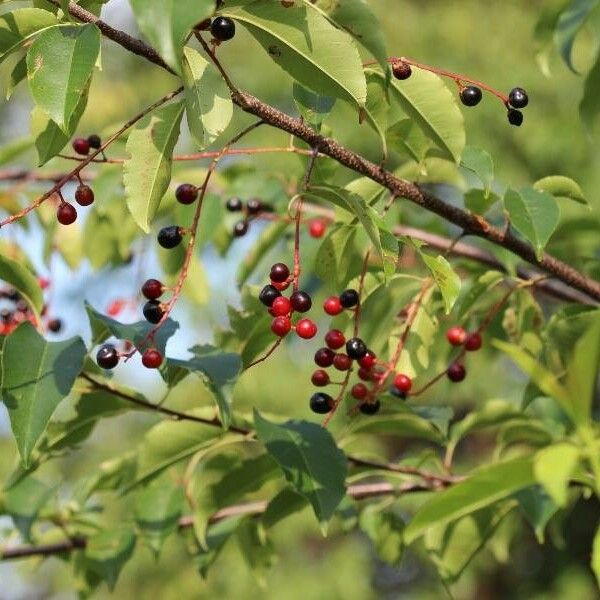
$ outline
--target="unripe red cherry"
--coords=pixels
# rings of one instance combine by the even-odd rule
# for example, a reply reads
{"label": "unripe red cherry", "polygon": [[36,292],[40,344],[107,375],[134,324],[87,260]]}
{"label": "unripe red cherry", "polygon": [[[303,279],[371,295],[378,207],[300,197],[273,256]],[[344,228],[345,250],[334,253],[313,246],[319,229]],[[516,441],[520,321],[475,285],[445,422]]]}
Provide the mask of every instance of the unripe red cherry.
{"label": "unripe red cherry", "polygon": [[318,329],[316,324],[312,320],[308,319],[302,319],[296,323],[296,332],[298,336],[304,339],[310,339],[314,337],[317,333]]}
{"label": "unripe red cherry", "polygon": [[329,330],[325,336],[325,341],[328,347],[334,350],[341,348],[345,343],[345,339],[344,335],[341,331],[337,330]]}
{"label": "unripe red cherry", "polygon": [[333,364],[334,360],[335,354],[331,349],[327,348],[321,348],[316,351],[314,358],[315,363],[319,366],[325,368],[329,367]]}
{"label": "unripe red cherry", "polygon": [[368,388],[362,383],[357,383],[352,387],[351,391],[351,395],[357,400],[361,400],[365,399],[368,395]]}
{"label": "unripe red cherry", "polygon": [[153,279],[148,279],[143,285],[141,289],[143,295],[149,300],[155,300],[159,298],[162,294],[164,289],[162,284],[159,280]]}
{"label": "unripe red cherry", "polygon": [[466,369],[462,364],[458,363],[453,363],[448,367],[447,372],[447,377],[453,382],[460,382],[464,380],[466,376]]}
{"label": "unripe red cherry", "polygon": [[271,285],[277,289],[279,292],[284,291],[289,287],[290,283],[289,281],[280,282],[272,281],[271,280]]}
{"label": "unripe red cherry", "polygon": [[270,277],[271,281],[279,283],[284,282],[287,280],[290,274],[289,268],[285,264],[281,263],[275,263],[271,268],[270,273]]}
{"label": "unripe red cherry", "polygon": [[178,202],[184,205],[188,205],[193,204],[196,200],[198,196],[198,189],[194,184],[185,183],[178,186],[175,193],[176,198]]}
{"label": "unripe red cherry", "polygon": [[327,228],[327,224],[324,220],[320,219],[315,219],[310,221],[309,226],[309,233],[311,237],[316,238],[320,238],[324,235]]}
{"label": "unripe red cherry", "polygon": [[343,307],[338,296],[331,296],[324,301],[323,307],[325,312],[331,316],[335,316],[339,314],[343,311]]}
{"label": "unripe red cherry", "polygon": [[458,346],[462,345],[465,341],[466,337],[466,332],[463,327],[457,326],[453,326],[447,331],[446,336],[449,343],[454,346]]}
{"label": "unripe red cherry", "polygon": [[73,148],[76,153],[82,155],[88,155],[90,150],[90,144],[88,140],[84,138],[77,138],[73,140],[72,145]]}
{"label": "unripe red cherry", "polygon": [[317,370],[312,374],[311,381],[315,386],[319,387],[323,387],[328,385],[330,381],[329,375],[326,371],[322,370]]}
{"label": "unripe red cherry", "polygon": [[372,379],[372,373],[367,369],[361,367],[358,372],[358,375],[361,380],[366,381],[371,381]]}
{"label": "unripe red cherry", "polygon": [[92,188],[84,184],[80,184],[77,188],[75,194],[75,199],[78,204],[82,206],[87,206],[91,205],[94,201],[94,194]]}
{"label": "unripe red cherry", "polygon": [[466,339],[464,344],[466,351],[476,351],[480,349],[482,345],[482,336],[478,332],[474,332],[469,334]]}
{"label": "unripe red cherry", "polygon": [[412,387],[412,382],[411,378],[404,374],[397,374],[394,380],[394,385],[399,391],[404,393],[408,393]]}
{"label": "unripe red cherry", "polygon": [[75,222],[77,218],[77,212],[75,208],[70,204],[63,201],[59,206],[57,210],[57,219],[60,224],[65,225],[69,225]]}
{"label": "unripe red cherry", "polygon": [[291,329],[291,322],[288,316],[278,316],[273,319],[271,325],[271,329],[273,333],[279,337],[283,337],[287,335]]}
{"label": "unripe red cherry", "polygon": [[375,365],[376,361],[376,355],[372,351],[368,350],[366,355],[364,356],[358,361],[361,368],[369,370]]}
{"label": "unripe red cherry", "polygon": [[289,299],[283,296],[278,296],[273,302],[271,306],[271,312],[275,317],[282,316],[287,316],[291,311],[291,303]]}
{"label": "unripe red cherry", "polygon": [[336,369],[340,371],[346,371],[350,369],[352,364],[352,359],[345,354],[336,354],[333,361],[333,364]]}
{"label": "unripe red cherry", "polygon": [[163,357],[161,353],[154,349],[148,349],[143,353],[142,358],[142,363],[146,368],[153,369],[158,369],[161,365],[163,361]]}

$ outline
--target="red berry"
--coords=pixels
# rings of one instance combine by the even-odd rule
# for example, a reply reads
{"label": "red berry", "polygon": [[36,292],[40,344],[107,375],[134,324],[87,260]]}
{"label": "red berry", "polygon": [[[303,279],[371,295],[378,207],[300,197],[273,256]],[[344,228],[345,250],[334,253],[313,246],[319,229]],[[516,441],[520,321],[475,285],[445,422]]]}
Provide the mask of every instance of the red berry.
{"label": "red berry", "polygon": [[154,300],[159,299],[163,292],[163,284],[159,281],[155,279],[148,279],[143,285],[141,289],[143,296],[149,300]]}
{"label": "red berry", "polygon": [[278,296],[273,302],[271,306],[271,313],[275,316],[285,316],[290,314],[291,310],[291,303],[289,299],[283,296]]}
{"label": "red berry", "polygon": [[119,315],[123,310],[126,304],[126,301],[122,299],[119,299],[114,301],[108,306],[107,311],[108,316],[114,317]]}
{"label": "red berry", "polygon": [[82,184],[77,187],[75,194],[75,199],[78,204],[82,206],[87,206],[91,205],[94,201],[94,194],[92,188],[84,184]]}
{"label": "red berry", "polygon": [[310,221],[309,226],[309,233],[311,237],[316,238],[321,238],[324,234],[327,228],[327,224],[324,220],[320,219],[315,219]]}
{"label": "red berry", "polygon": [[453,363],[448,367],[447,371],[447,375],[451,382],[460,382],[464,380],[466,376],[466,369],[462,364],[458,363]]}
{"label": "red berry", "polygon": [[364,356],[358,361],[360,366],[361,367],[367,370],[369,370],[375,365],[376,361],[376,355],[369,350],[365,356]]}
{"label": "red berry", "polygon": [[88,140],[84,138],[77,138],[73,140],[72,145],[73,148],[76,153],[82,155],[88,155],[90,150],[90,145]]}
{"label": "red berry", "polygon": [[271,329],[273,333],[279,337],[283,337],[287,335],[291,329],[291,322],[288,316],[278,316],[274,318],[271,324]]}
{"label": "red berry", "polygon": [[458,326],[454,326],[449,329],[446,334],[447,339],[450,344],[454,346],[459,346],[463,344],[466,338],[466,332],[463,327]]}
{"label": "red berry", "polygon": [[331,316],[335,316],[341,313],[343,310],[339,297],[335,296],[331,296],[324,301],[323,307],[325,312]]}
{"label": "red berry", "polygon": [[42,290],[46,290],[51,284],[50,279],[43,277],[39,277],[38,279],[38,283],[40,287]]}
{"label": "red berry", "polygon": [[340,348],[344,345],[346,340],[342,332],[338,330],[330,330],[325,337],[325,341],[328,347],[335,350]]}
{"label": "red berry", "polygon": [[163,361],[162,354],[158,351],[154,349],[148,349],[143,353],[142,358],[142,364],[147,368],[152,369],[156,369],[160,367]]}
{"label": "red berry", "polygon": [[312,374],[311,381],[315,386],[319,387],[323,387],[328,385],[330,381],[329,375],[326,371],[322,370],[317,370]]}
{"label": "red berry", "polygon": [[353,386],[351,390],[351,394],[354,398],[358,400],[362,400],[366,398],[368,394],[368,389],[363,383],[358,383]]}
{"label": "red berry", "polygon": [[400,391],[404,393],[408,393],[412,387],[412,382],[411,378],[404,374],[397,374],[394,380],[394,386]]}
{"label": "red berry", "polygon": [[477,331],[468,335],[466,339],[464,344],[467,351],[476,351],[480,349],[482,345],[482,337]]}
{"label": "red berry", "polygon": [[185,205],[189,205],[194,203],[198,196],[198,188],[192,184],[186,183],[177,187],[175,194],[176,198],[178,202]]}
{"label": "red berry", "polygon": [[69,225],[75,222],[77,218],[77,212],[75,208],[70,204],[66,202],[62,202],[59,206],[57,210],[57,220],[63,225]]}
{"label": "red berry", "polygon": [[271,285],[276,288],[280,292],[285,290],[289,287],[290,283],[289,281],[280,282],[272,281],[271,280]]}
{"label": "red berry", "polygon": [[371,381],[372,379],[372,375],[370,371],[364,368],[360,368],[358,372],[358,375],[361,380],[366,381]]}
{"label": "red berry", "polygon": [[351,368],[352,360],[350,357],[345,354],[336,354],[333,361],[333,364],[336,369],[342,371],[346,371]]}
{"label": "red berry", "polygon": [[316,335],[318,330],[316,324],[312,320],[308,319],[302,319],[297,322],[296,327],[296,332],[298,336],[304,339],[311,339]]}
{"label": "red berry", "polygon": [[332,365],[334,360],[335,354],[331,349],[327,348],[321,348],[315,353],[314,360],[318,366],[326,368]]}
{"label": "red berry", "polygon": [[271,268],[270,273],[270,277],[271,281],[280,283],[285,282],[288,278],[290,274],[289,268],[285,264],[281,263],[275,263]]}

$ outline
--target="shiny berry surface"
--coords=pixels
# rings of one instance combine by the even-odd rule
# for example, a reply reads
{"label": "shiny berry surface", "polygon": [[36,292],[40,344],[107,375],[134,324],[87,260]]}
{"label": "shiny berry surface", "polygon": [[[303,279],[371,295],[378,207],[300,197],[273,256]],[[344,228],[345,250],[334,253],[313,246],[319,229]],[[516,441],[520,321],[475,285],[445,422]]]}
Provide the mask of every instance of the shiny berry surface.
{"label": "shiny berry surface", "polygon": [[325,414],[330,413],[333,407],[334,403],[333,398],[329,395],[322,392],[318,392],[313,395],[310,400],[310,407],[312,411],[318,414]]}
{"label": "shiny berry surface", "polygon": [[146,368],[151,369],[158,369],[161,365],[163,361],[163,357],[161,353],[154,349],[148,349],[143,353],[142,358],[142,363]]}
{"label": "shiny berry surface", "polygon": [[143,296],[149,300],[154,300],[159,299],[163,292],[163,284],[159,280],[153,279],[148,279],[143,285],[141,289]]}
{"label": "shiny berry surface", "polygon": [[333,361],[333,364],[336,369],[340,371],[346,371],[350,369],[352,364],[352,359],[345,354],[336,354]]}
{"label": "shiny berry surface", "polygon": [[278,316],[274,318],[271,324],[271,329],[273,333],[279,337],[283,337],[287,335],[291,329],[292,326],[291,321],[288,316]]}
{"label": "shiny berry surface", "polygon": [[312,339],[317,333],[318,329],[316,324],[312,320],[308,319],[301,319],[296,325],[296,334],[300,337],[304,339]]}
{"label": "shiny berry surface", "polygon": [[328,347],[334,350],[341,348],[345,343],[345,336],[341,331],[337,330],[329,330],[325,336],[325,342]]}
{"label": "shiny berry surface", "polygon": [[311,375],[311,380],[312,384],[318,387],[323,387],[328,385],[330,381],[329,375],[326,371],[322,370],[317,370]]}
{"label": "shiny berry surface", "polygon": [[314,360],[317,365],[324,368],[330,367],[334,361],[335,353],[329,348],[321,348],[317,350],[314,356]]}
{"label": "shiny berry surface", "polygon": [[323,308],[326,313],[331,316],[335,316],[339,314],[343,311],[343,307],[338,296],[331,296],[324,301]]}

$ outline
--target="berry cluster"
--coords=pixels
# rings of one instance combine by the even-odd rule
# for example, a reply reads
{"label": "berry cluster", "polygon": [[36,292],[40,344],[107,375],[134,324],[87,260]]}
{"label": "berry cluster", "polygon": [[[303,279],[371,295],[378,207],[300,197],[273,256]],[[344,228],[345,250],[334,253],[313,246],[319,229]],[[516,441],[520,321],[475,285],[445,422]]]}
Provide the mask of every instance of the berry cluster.
{"label": "berry cluster", "polygon": [[250,223],[253,219],[264,213],[272,213],[274,209],[270,204],[264,202],[258,198],[253,198],[244,203],[239,197],[232,197],[227,200],[226,204],[226,208],[229,212],[236,213],[244,213],[244,218],[236,223],[233,229],[233,237],[243,237],[248,232]]}
{"label": "berry cluster", "polygon": [[447,331],[446,336],[448,341],[452,346],[459,347],[463,346],[463,351],[457,360],[450,364],[446,372],[448,379],[453,382],[460,382],[464,380],[467,374],[466,369],[461,359],[465,352],[471,352],[478,351],[482,346],[483,341],[480,332],[467,333],[464,328],[457,326],[453,326]]}
{"label": "berry cluster", "polygon": [[271,329],[276,336],[283,338],[293,329],[300,338],[311,339],[317,334],[317,326],[312,320],[305,318],[298,320],[294,326],[292,322],[293,313],[297,312],[302,314],[308,312],[312,306],[312,299],[306,291],[296,290],[289,297],[283,296],[281,292],[287,289],[292,281],[289,268],[284,263],[276,263],[271,267],[270,276],[271,283],[265,286],[259,294],[259,299],[268,309],[269,313],[273,318]]}

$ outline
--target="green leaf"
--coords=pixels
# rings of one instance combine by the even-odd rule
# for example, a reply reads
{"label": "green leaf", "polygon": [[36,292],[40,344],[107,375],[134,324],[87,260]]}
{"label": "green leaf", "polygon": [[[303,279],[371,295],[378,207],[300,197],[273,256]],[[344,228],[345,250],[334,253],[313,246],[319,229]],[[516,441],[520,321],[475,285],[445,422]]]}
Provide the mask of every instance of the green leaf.
{"label": "green leaf", "polygon": [[229,89],[216,68],[194,49],[188,47],[184,48],[183,70],[183,78],[185,86],[186,117],[191,134],[199,148],[203,148],[211,144],[220,136],[230,123],[233,115],[233,105]]}
{"label": "green leaf", "polygon": [[579,107],[580,117],[590,134],[593,130],[600,110],[600,52],[592,68],[587,75],[584,86],[584,93]]}
{"label": "green leaf", "polygon": [[121,570],[133,554],[136,540],[134,532],[130,527],[121,526],[114,529],[105,530],[88,538],[84,554],[86,566],[103,579],[112,591],[117,581]]}
{"label": "green leaf", "polygon": [[58,21],[55,15],[48,11],[35,8],[22,8],[4,14],[0,16],[0,63],[4,61],[10,54],[20,48],[30,39],[37,34],[47,29],[56,25]]}
{"label": "green leaf", "polygon": [[296,82],[293,83],[293,99],[300,114],[305,121],[314,128],[320,131],[324,120],[331,111],[337,99],[327,96],[319,95],[315,93]]}
{"label": "green leaf", "polygon": [[328,431],[316,424],[298,421],[291,421],[278,425],[265,419],[255,410],[254,419],[258,438],[265,446],[268,452],[280,466],[286,478],[298,492],[308,499],[323,529],[345,495],[345,479],[347,471],[347,462],[344,454],[336,445],[334,439]]}
{"label": "green leaf", "polygon": [[487,196],[491,190],[491,186],[494,180],[494,166],[492,158],[490,154],[484,150],[470,146],[466,146],[462,156],[461,166],[475,173],[482,183]]}
{"label": "green leaf", "polygon": [[124,182],[127,205],[135,221],[144,232],[149,233],[151,223],[155,216],[161,201],[169,186],[171,178],[172,154],[179,135],[184,106],[182,102],[175,102],[156,110],[141,121],[129,135],[126,148],[131,157],[124,162]]}
{"label": "green leaf", "polygon": [[583,191],[577,182],[570,178],[563,176],[549,176],[539,180],[533,185],[534,189],[547,192],[554,196],[556,200],[571,200],[589,207],[589,203],[585,196]]}
{"label": "green leaf", "polygon": [[540,450],[535,456],[534,465],[534,472],[536,481],[540,483],[548,493],[554,502],[561,507],[565,507],[568,499],[568,486],[570,478],[580,459],[580,450],[576,447],[565,442],[556,444]]}
{"label": "green leaf", "polygon": [[219,12],[240,22],[263,47],[274,61],[302,85],[321,95],[339,98],[364,107],[366,102],[366,85],[361,58],[351,37],[335,27],[314,7],[299,3],[287,7],[269,0],[256,0],[250,3],[242,1],[229,3]]}
{"label": "green leaf", "polygon": [[593,543],[592,558],[592,563],[591,565],[600,586],[600,528],[598,528],[595,535]]}
{"label": "green leaf", "polygon": [[412,543],[432,527],[451,522],[499,501],[514,493],[535,483],[532,457],[522,457],[508,461],[488,466],[480,470],[466,480],[436,494],[420,508],[406,528],[404,538],[407,544]]}
{"label": "green leaf", "polygon": [[360,527],[368,536],[374,545],[380,559],[387,563],[394,565],[399,565],[403,556],[404,550],[403,532],[405,525],[401,517],[391,510],[384,510],[379,506],[372,504],[363,509],[360,515],[359,522]]}
{"label": "green leaf", "polygon": [[360,121],[366,120],[379,137],[382,147],[382,160],[386,160],[388,154],[386,133],[388,125],[388,113],[389,107],[387,97],[387,92],[384,80],[377,74],[370,71],[366,71],[367,93],[367,99],[365,107],[361,109],[360,116]]}
{"label": "green leaf", "polygon": [[356,227],[352,226],[341,225],[333,227],[329,230],[319,248],[315,257],[314,264],[314,269],[315,275],[321,279],[324,283],[332,288],[339,289],[346,283],[351,260],[354,253],[352,251],[355,239],[358,232]]}
{"label": "green leaf", "polygon": [[35,103],[58,125],[63,132],[68,133],[72,116],[75,112],[82,96],[86,93],[92,74],[100,52],[100,31],[94,24],[79,26],[66,26],[56,27],[42,32],[32,45],[27,54],[27,65],[29,86]]}
{"label": "green leaf", "polygon": [[195,25],[211,16],[214,11],[215,5],[213,0],[130,0],[136,21],[140,29],[152,46],[156,48],[158,52],[168,65],[176,72],[182,74],[181,66],[184,43],[188,34]]}
{"label": "green leaf", "polygon": [[501,199],[493,192],[486,193],[486,191],[481,189],[473,189],[465,192],[464,203],[466,208],[471,212],[476,214],[483,215],[495,204]]}
{"label": "green leaf", "polygon": [[267,529],[272,528],[286,518],[304,509],[308,503],[304,496],[299,494],[290,487],[286,487],[277,494],[269,503],[261,519],[262,525]]}
{"label": "green leaf", "polygon": [[527,520],[533,526],[536,537],[539,543],[543,545],[545,538],[545,527],[558,510],[558,506],[554,503],[550,497],[541,486],[534,486],[519,491],[515,496],[519,503],[519,507]]}
{"label": "green leaf", "polygon": [[575,73],[577,73],[572,61],[572,51],[576,36],[582,28],[593,10],[598,4],[599,0],[573,0],[566,9],[561,14],[558,20],[554,36],[555,43],[563,59],[569,68]]}
{"label": "green leaf", "polygon": [[39,285],[37,277],[20,261],[13,260],[4,255],[0,255],[0,279],[16,289],[31,308],[39,320],[44,302],[43,294]]}
{"label": "green leaf", "polygon": [[49,420],[60,402],[69,394],[74,383],[82,368],[86,350],[85,346],[81,338],[77,337],[61,342],[47,342],[35,329],[31,324],[26,322],[21,325],[5,340],[2,359],[2,396],[10,417],[11,425],[23,463],[28,467],[33,448],[46,428]]}
{"label": "green leaf", "polygon": [[390,148],[404,155],[407,155],[419,163],[423,161],[428,153],[434,146],[432,141],[425,134],[413,119],[404,118],[393,125],[387,130],[387,141]]}
{"label": "green leaf", "polygon": [[453,161],[459,164],[465,145],[466,138],[463,115],[456,102],[455,95],[451,93],[440,78],[435,74],[422,70],[414,69],[411,77],[404,81],[392,80],[392,96],[404,113],[414,121],[421,129],[437,146],[443,157]]}
{"label": "green leaf", "polygon": [[510,217],[511,223],[534,247],[538,260],[542,255],[544,249],[560,220],[560,209],[555,199],[550,193],[529,188],[525,188],[518,192],[509,188],[504,197],[504,206]]}
{"label": "green leaf", "polygon": [[17,528],[26,539],[29,539],[31,527],[40,511],[52,495],[53,489],[37,479],[29,476],[21,479],[7,490],[4,495],[4,508],[3,512],[11,516]]}

